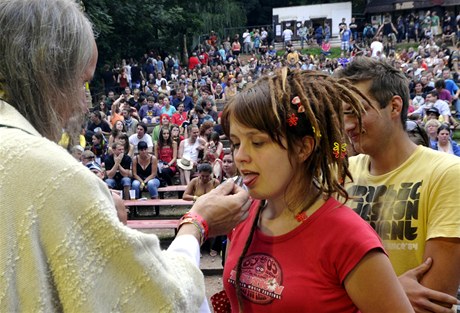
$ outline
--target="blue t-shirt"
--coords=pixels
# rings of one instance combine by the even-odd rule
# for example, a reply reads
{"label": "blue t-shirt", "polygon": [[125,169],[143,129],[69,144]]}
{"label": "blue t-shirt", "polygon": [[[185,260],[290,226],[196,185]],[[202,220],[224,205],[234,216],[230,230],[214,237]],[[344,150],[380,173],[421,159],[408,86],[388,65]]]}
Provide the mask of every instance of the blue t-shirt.
{"label": "blue t-shirt", "polygon": [[345,42],[350,40],[351,35],[351,31],[347,29],[348,30],[345,30],[342,34],[342,41],[346,41]]}

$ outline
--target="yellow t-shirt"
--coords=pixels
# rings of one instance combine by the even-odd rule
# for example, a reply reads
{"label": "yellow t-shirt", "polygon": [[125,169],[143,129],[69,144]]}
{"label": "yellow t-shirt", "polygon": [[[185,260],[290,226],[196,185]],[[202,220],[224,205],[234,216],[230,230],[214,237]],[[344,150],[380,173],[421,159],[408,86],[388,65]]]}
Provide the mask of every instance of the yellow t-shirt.
{"label": "yellow t-shirt", "polygon": [[435,237],[460,238],[460,158],[424,147],[419,146],[413,154],[401,165],[396,169],[383,175],[374,176],[369,173],[369,155],[360,155],[350,158],[350,171],[353,176],[354,182],[347,182],[345,187],[352,198],[346,203],[374,228],[382,240],[397,275],[417,266],[422,262],[426,241]]}

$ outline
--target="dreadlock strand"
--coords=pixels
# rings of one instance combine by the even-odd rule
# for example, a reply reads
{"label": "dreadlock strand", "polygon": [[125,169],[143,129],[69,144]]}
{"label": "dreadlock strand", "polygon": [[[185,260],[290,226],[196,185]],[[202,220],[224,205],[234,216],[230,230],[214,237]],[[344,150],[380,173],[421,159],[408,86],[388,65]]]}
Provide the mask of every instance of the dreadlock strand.
{"label": "dreadlock strand", "polygon": [[257,227],[261,212],[265,206],[266,205],[261,205],[258,209],[255,218],[251,227],[250,233],[244,247],[242,252],[238,260],[237,265],[236,277],[235,279],[237,299],[238,300],[239,312],[243,312],[243,303],[241,289],[241,280],[242,265],[243,261],[252,242],[253,236],[255,231]]}

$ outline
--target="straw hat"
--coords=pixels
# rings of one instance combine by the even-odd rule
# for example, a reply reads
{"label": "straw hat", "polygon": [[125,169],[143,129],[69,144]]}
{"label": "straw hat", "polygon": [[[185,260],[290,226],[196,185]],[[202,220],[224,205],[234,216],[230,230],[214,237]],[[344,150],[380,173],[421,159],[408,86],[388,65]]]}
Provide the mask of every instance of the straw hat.
{"label": "straw hat", "polygon": [[186,158],[182,158],[177,160],[177,166],[184,170],[192,170],[193,168],[193,162],[190,160]]}

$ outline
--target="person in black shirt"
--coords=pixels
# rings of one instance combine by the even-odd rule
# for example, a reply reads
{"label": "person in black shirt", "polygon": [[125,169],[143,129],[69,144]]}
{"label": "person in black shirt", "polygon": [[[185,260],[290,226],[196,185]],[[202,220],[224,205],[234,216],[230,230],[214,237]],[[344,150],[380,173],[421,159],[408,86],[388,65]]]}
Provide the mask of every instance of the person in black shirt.
{"label": "person in black shirt", "polygon": [[129,191],[131,184],[131,167],[132,159],[128,155],[124,154],[124,145],[116,141],[112,146],[113,154],[106,157],[105,160],[105,166],[107,178],[104,180],[111,189],[123,190],[123,199],[130,199]]}

